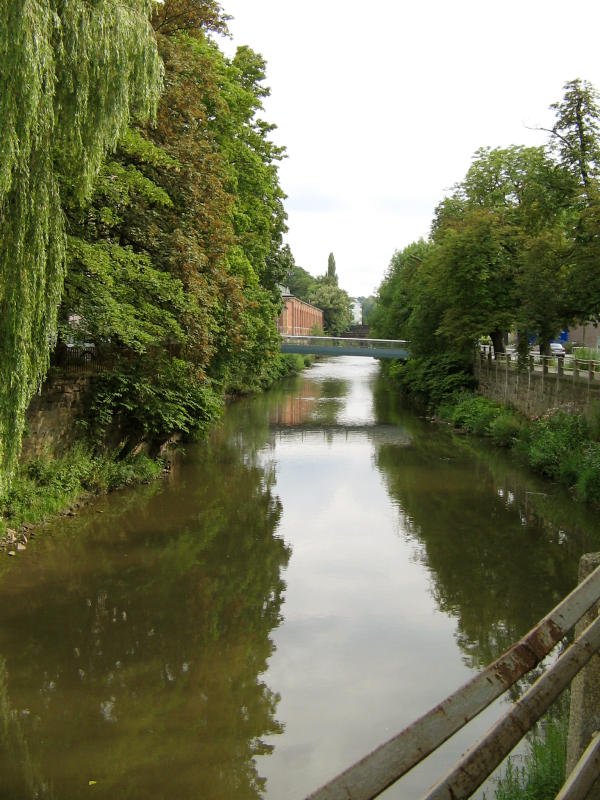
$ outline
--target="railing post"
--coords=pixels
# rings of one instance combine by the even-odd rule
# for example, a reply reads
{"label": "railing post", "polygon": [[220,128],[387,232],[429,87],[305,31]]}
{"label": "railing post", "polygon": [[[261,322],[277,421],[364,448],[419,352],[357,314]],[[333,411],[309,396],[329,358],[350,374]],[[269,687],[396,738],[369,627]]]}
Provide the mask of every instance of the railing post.
{"label": "railing post", "polygon": [[[587,664],[573,680],[571,690],[567,751],[566,774],[570,774],[590,742],[594,733],[600,730],[600,654],[596,653]],[[600,565],[600,553],[593,553],[582,556],[579,567],[579,582],[583,580]],[[576,636],[600,614],[600,600],[581,619],[574,630]],[[588,800],[600,800],[600,779],[587,796]]]}

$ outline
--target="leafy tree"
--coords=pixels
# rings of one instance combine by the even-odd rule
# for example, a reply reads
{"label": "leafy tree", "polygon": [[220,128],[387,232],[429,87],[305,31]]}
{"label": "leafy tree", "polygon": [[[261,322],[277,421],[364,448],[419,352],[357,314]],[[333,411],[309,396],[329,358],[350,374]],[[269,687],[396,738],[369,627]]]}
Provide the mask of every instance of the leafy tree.
{"label": "leafy tree", "polygon": [[63,317],[65,329],[70,313],[80,313],[93,339],[125,356],[111,375],[96,383],[97,402],[103,407],[102,416],[126,423],[131,429],[130,445],[142,434],[161,438],[170,433],[169,425],[191,432],[190,415],[203,423],[219,409],[214,400],[214,391],[244,391],[260,387],[278,375],[280,356],[275,322],[281,301],[276,283],[289,267],[291,253],[280,245],[285,224],[275,162],[283,153],[268,141],[272,127],[255,119],[265,95],[263,60],[246,47],[230,62],[202,30],[191,28],[176,36],[155,16],[155,24],[170,35],[159,34],[159,47],[165,66],[165,88],[154,127],[128,131],[100,174],[91,205],[69,209],[72,236]]}
{"label": "leafy tree", "polygon": [[551,135],[550,148],[557,153],[561,163],[569,168],[587,193],[599,176],[600,164],[600,110],[598,93],[589,82],[576,79],[566,83],[564,89],[565,93],[561,102],[554,103],[550,106],[556,113],[556,122],[550,130]]}
{"label": "leafy tree", "polygon": [[154,113],[161,82],[161,70],[154,34],[149,24],[150,0],[109,0],[93,4],[80,0],[42,0],[34,4],[26,0],[4,0],[0,1],[0,257],[0,492],[5,488],[19,451],[25,413],[30,397],[45,375],[50,347],[56,332],[56,317],[65,269],[65,237],[61,203],[70,197],[80,201],[88,197],[105,152],[114,146],[132,116],[146,117]]}
{"label": "leafy tree", "polygon": [[230,17],[224,14],[219,3],[214,0],[163,0],[160,4],[156,4],[152,17],[152,24],[157,33],[169,36],[185,33],[189,35],[201,35],[203,31],[208,30],[217,32],[221,34],[228,34],[227,23]]}
{"label": "leafy tree", "polygon": [[323,313],[325,331],[333,335],[338,335],[346,330],[352,321],[351,300],[348,294],[333,283],[328,280],[327,276],[316,280],[309,293],[309,302],[321,309]]}
{"label": "leafy tree", "polygon": [[381,338],[409,338],[407,323],[414,309],[415,298],[414,293],[418,280],[418,275],[424,259],[431,248],[430,244],[421,239],[394,254],[386,275],[379,288],[377,302],[372,314],[371,324],[375,335]]}
{"label": "leafy tree", "polygon": [[285,282],[292,294],[301,299],[308,302],[313,287],[315,286],[316,280],[314,276],[300,266],[294,264],[286,275]]}
{"label": "leafy tree", "polygon": [[327,280],[331,283],[337,286],[338,284],[338,278],[336,272],[336,264],[334,254],[330,253],[328,257],[328,264],[326,276]]}
{"label": "leafy tree", "polygon": [[367,325],[371,325],[377,302],[376,296],[371,296],[365,297],[359,297],[358,300],[361,304],[363,324]]}
{"label": "leafy tree", "polygon": [[565,83],[563,100],[550,106],[556,113],[556,120],[551,130],[550,149],[558,159],[559,166],[570,175],[573,185],[572,191],[568,194],[571,204],[571,211],[566,229],[568,258],[569,318],[575,318],[581,322],[597,321],[600,317],[600,277],[596,266],[599,253],[597,231],[600,218],[600,103],[598,94],[590,83],[577,79]]}
{"label": "leafy tree", "polygon": [[[502,333],[515,325],[523,331],[535,332],[541,337],[542,349],[546,349],[551,338],[563,324],[569,312],[566,304],[568,271],[556,268],[565,256],[563,230],[568,217],[573,185],[565,171],[549,159],[543,148],[515,147],[479,150],[463,182],[459,184],[450,200],[440,204],[432,235],[441,248],[439,277],[448,305],[441,324],[446,331],[466,344],[475,342],[482,334],[491,336],[496,352],[502,351]],[[540,317],[541,304],[534,312],[535,302],[540,294],[549,298],[544,319]],[[538,283],[540,288],[530,305],[524,292]],[[547,289],[548,268],[554,267],[553,280]],[[543,264],[531,255],[545,253]]]}

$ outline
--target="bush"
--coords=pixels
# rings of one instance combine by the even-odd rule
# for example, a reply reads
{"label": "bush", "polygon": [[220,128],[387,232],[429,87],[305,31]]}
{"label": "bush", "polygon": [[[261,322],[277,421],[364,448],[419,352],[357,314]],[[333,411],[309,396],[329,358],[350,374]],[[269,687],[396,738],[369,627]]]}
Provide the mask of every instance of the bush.
{"label": "bush", "polygon": [[223,407],[222,397],[210,380],[201,374],[188,362],[178,359],[172,359],[152,363],[152,369],[145,369],[144,364],[132,365],[96,377],[89,413],[93,438],[103,440],[114,424],[129,432],[131,440],[163,441],[175,432],[180,431],[192,437],[196,436],[218,417]]}
{"label": "bush", "polygon": [[522,759],[522,765],[518,766],[519,756],[512,756],[508,759],[504,773],[497,781],[494,794],[495,800],[547,800],[556,796],[565,779],[567,723],[568,718],[566,712],[558,717],[547,720],[540,731],[532,734],[527,743],[527,750]]}
{"label": "bush", "polygon": [[508,409],[482,396],[462,392],[438,408],[438,415],[456,427],[478,435],[489,436],[498,446],[512,446],[520,434],[522,423],[516,414]]}
{"label": "bush", "polygon": [[508,410],[504,410],[494,419],[490,422],[488,433],[496,445],[504,447],[512,447],[518,439],[521,434],[523,422],[515,414]]}
{"label": "bush", "polygon": [[484,397],[463,392],[456,395],[438,408],[438,416],[455,426],[471,433],[490,437],[496,445],[514,448],[534,470],[573,489],[577,498],[586,502],[600,504],[600,442],[593,441],[590,435],[590,425],[584,415],[576,415],[558,411],[531,422],[526,421],[515,412]]}
{"label": "bush", "polygon": [[575,485],[575,491],[578,498],[587,502],[600,503],[600,444],[596,442],[591,442],[584,447],[580,457]]}
{"label": "bush", "polygon": [[24,523],[37,523],[70,507],[85,495],[102,493],[122,486],[148,482],[162,474],[163,461],[151,459],[143,455],[131,456],[120,461],[115,461],[108,457],[96,457],[82,445],[78,445],[61,459],[37,458],[22,465],[15,476],[10,489],[0,500],[0,518],[11,526],[18,526]]}
{"label": "bush", "polygon": [[400,387],[408,396],[433,407],[436,407],[458,393],[473,389],[476,384],[472,371],[472,364],[465,362],[462,358],[451,353],[443,353],[435,357],[413,357],[406,362],[392,361],[386,369],[390,377],[397,382]]}
{"label": "bush", "polygon": [[581,415],[574,415],[559,411],[535,421],[531,425],[523,441],[524,447],[529,464],[543,475],[570,485],[575,484],[581,464],[581,449],[588,441],[589,433],[585,418]]}
{"label": "bush", "polygon": [[502,413],[502,407],[479,395],[466,394],[460,396],[453,405],[449,421],[457,427],[478,435],[488,435],[491,423]]}

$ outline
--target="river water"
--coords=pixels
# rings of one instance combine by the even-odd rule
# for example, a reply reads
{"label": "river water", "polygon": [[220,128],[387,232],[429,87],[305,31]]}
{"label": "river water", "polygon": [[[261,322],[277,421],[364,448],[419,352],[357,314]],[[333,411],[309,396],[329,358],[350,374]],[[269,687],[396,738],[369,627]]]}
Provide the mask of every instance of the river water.
{"label": "river water", "polygon": [[[298,800],[426,711],[516,640],[574,586],[579,555],[600,548],[599,522],[563,492],[526,474],[505,455],[406,412],[379,379],[377,362],[360,357],[323,360],[267,394],[233,404],[207,442],[191,446],[162,482],[99,499],[79,516],[48,525],[18,558],[2,561],[0,588],[0,713],[1,717],[0,798],[171,800]],[[442,751],[382,795],[387,799],[417,797],[503,709],[499,702]]]}

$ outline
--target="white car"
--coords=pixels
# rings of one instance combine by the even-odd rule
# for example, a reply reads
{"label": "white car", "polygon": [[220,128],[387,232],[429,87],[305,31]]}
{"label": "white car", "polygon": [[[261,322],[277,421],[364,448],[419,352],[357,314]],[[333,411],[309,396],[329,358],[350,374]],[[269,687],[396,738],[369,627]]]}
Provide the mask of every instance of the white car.
{"label": "white car", "polygon": [[564,346],[559,342],[550,342],[550,351],[552,356],[565,356],[566,352]]}

